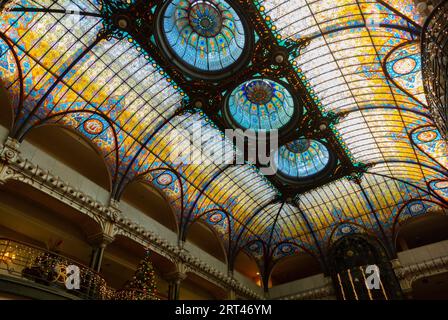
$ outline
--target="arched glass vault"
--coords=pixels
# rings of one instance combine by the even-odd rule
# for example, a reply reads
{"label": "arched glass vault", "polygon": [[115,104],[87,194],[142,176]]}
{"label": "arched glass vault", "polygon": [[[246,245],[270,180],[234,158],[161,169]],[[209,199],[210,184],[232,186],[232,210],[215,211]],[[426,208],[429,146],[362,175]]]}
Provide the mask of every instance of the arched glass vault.
{"label": "arched glass vault", "polygon": [[[447,165],[446,144],[433,126],[423,93],[417,41],[422,21],[412,0],[344,1],[272,0],[264,2],[254,1],[253,10],[245,18],[263,23],[266,37],[257,41],[258,45],[285,46],[307,38],[309,44],[296,55],[275,59],[253,49],[260,61],[279,62],[268,74],[277,80],[287,73],[292,85],[304,93],[300,101],[306,110],[303,121],[310,119],[307,138],[317,141],[328,139],[327,146],[337,158],[334,175],[341,175],[320,185],[310,183],[307,190],[287,195],[253,164],[235,165],[218,161],[218,149],[224,144],[230,147],[225,159],[232,160],[236,152],[214,120],[222,105],[209,106],[212,113],[185,107],[194,99],[193,83],[200,80],[188,80],[160,49],[156,35],[139,38],[152,30],[146,24],[155,22],[160,3],[155,7],[144,1],[131,1],[127,5],[111,1],[67,0],[61,1],[12,1],[0,16],[0,77],[11,99],[15,118],[11,136],[23,140],[30,129],[47,122],[60,123],[78,130],[94,143],[107,163],[112,179],[112,196],[118,199],[127,184],[136,179],[143,179],[165,192],[176,213],[180,232],[199,216],[221,235],[230,260],[243,248],[258,260],[267,275],[274,262],[284,256],[305,250],[319,257],[327,252],[330,237],[342,223],[360,226],[374,235],[391,251],[393,219],[412,199],[428,200],[447,207]],[[211,37],[226,23],[225,18],[238,16],[231,11],[219,20],[216,5],[225,1],[185,1],[194,7],[193,25],[201,36]],[[197,70],[214,71],[233,65],[245,44],[232,47],[229,41],[229,63],[219,60],[216,69],[210,54],[207,63],[199,63],[185,56],[180,46],[171,50]],[[245,68],[236,69],[221,82],[231,87],[255,77],[254,63],[247,61]],[[191,135],[199,130],[220,143],[191,144]],[[319,162],[314,171],[324,166],[327,153],[314,144]],[[167,32],[182,32],[183,21],[167,26]],[[235,44],[253,40],[239,37],[244,31],[234,35]],[[132,13],[135,23],[117,16],[117,12],[123,15]],[[246,5],[240,0],[228,0],[235,8]],[[192,161],[201,157],[208,161],[205,166]],[[357,164],[364,164],[363,170],[353,171]],[[290,111],[288,102],[284,113],[287,120]],[[221,218],[207,213],[219,212]],[[241,31],[236,19],[235,30]],[[135,37],[129,34],[139,28]],[[264,97],[257,97],[259,102],[265,102]],[[205,3],[213,3],[205,10]]]}

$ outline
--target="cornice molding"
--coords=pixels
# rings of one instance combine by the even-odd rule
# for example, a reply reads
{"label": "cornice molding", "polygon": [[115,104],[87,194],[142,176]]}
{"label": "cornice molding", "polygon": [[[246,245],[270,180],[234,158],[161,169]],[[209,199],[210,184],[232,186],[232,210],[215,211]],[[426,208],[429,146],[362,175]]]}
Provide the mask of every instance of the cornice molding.
{"label": "cornice molding", "polygon": [[421,262],[410,265],[402,266],[398,259],[393,260],[392,263],[395,273],[400,282],[402,290],[406,293],[412,291],[412,284],[419,279],[427,277],[441,273],[448,272],[448,256],[444,256]]}
{"label": "cornice molding", "polygon": [[102,204],[84,192],[75,188],[58,176],[54,174],[49,170],[40,167],[20,154],[20,144],[15,140],[8,138],[0,148],[0,185],[12,180],[19,181],[39,190],[68,205],[98,222],[105,234],[109,237],[113,238],[119,235],[127,237],[167,258],[176,265],[180,263],[185,266],[185,272],[191,272],[197,274],[211,282],[224,288],[233,290],[243,297],[254,299],[263,299],[262,296],[228,275],[223,273],[176,245],[170,243],[158,235],[135,222],[121,212],[119,202],[113,200],[107,205]]}
{"label": "cornice molding", "polygon": [[328,276],[325,280],[325,284],[319,288],[315,288],[307,290],[294,294],[286,296],[279,298],[279,300],[316,300],[331,299],[335,299],[335,294],[331,279]]}

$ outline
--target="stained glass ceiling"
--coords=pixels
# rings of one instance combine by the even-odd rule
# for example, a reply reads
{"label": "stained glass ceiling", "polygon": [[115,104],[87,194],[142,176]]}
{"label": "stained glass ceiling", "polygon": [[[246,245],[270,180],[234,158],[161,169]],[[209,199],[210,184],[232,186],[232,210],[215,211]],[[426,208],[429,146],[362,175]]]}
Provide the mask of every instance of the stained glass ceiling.
{"label": "stained glass ceiling", "polygon": [[[267,0],[263,2],[243,0],[212,1],[213,6],[205,10],[203,1],[174,1],[171,5],[194,6],[193,26],[186,26],[186,16],[179,17],[181,30],[190,34],[217,36],[224,24],[236,33],[227,32],[225,46],[214,43],[224,52],[221,60],[214,60],[216,51],[199,49],[199,57],[206,59],[207,63],[189,60],[190,65],[208,71],[230,66],[238,59],[244,42],[266,37],[281,46],[302,41],[308,44],[299,53],[286,55],[288,64],[319,109],[308,109],[310,102],[301,100],[309,116],[318,118],[327,114],[337,115],[340,120],[328,124],[331,130],[323,139],[333,146],[337,140],[353,163],[364,163],[363,171],[339,176],[315,187],[311,181],[309,190],[288,197],[252,164],[234,165],[232,161],[240,153],[223,134],[222,129],[200,108],[186,108],[192,100],[189,80],[204,85],[208,90],[227,82],[246,69],[254,68],[253,61],[232,70],[232,77],[210,84],[202,83],[198,72],[191,80],[168,63],[160,64],[160,41],[152,39],[154,26],[139,26],[153,43],[150,51],[126,31],[111,30],[111,12],[121,12],[135,2],[72,0],[21,0],[9,2],[2,11],[0,21],[0,76],[13,101],[15,120],[10,136],[23,140],[34,126],[57,124],[74,129],[92,141],[102,155],[111,175],[113,197],[118,199],[128,183],[136,179],[151,183],[164,193],[176,212],[181,239],[185,239],[190,224],[199,219],[206,222],[220,234],[227,249],[231,264],[241,247],[256,258],[265,274],[282,257],[306,251],[323,261],[330,244],[338,237],[355,232],[363,232],[376,236],[393,253],[396,226],[405,220],[448,204],[447,153],[446,145],[431,120],[422,86],[419,37],[423,21],[411,0],[386,1],[344,0]],[[265,27],[263,34],[242,36],[237,12],[228,9],[224,20],[211,21],[218,13],[217,4],[250,7],[241,18],[247,20],[249,31],[255,20]],[[169,54],[184,58],[188,55],[188,43],[175,43],[177,35],[168,19],[166,37],[173,46]],[[162,1],[145,1],[147,11],[137,21],[154,21]],[[190,143],[190,136],[199,133],[208,137],[207,141]],[[116,23],[125,29],[133,21],[119,18]],[[310,159],[325,160],[325,152],[315,155]],[[176,83],[181,77],[186,83]],[[226,162],[217,161],[223,155]],[[203,161],[186,161],[190,158]],[[296,89],[300,84],[290,84]]]}

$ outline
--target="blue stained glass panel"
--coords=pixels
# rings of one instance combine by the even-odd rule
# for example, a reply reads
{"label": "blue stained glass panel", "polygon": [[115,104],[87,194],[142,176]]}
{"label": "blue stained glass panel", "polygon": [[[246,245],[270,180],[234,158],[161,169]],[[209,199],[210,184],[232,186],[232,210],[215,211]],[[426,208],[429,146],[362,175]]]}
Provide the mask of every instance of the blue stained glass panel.
{"label": "blue stained glass panel", "polygon": [[230,66],[238,60],[242,54],[246,44],[246,38],[243,25],[236,11],[225,0],[172,0],[166,7],[163,17],[163,30],[168,44],[177,56],[186,64],[201,71],[218,71],[226,68]]}
{"label": "blue stained glass panel", "polygon": [[281,84],[271,80],[265,79],[255,79],[243,83],[233,90],[228,99],[228,111],[233,120],[241,127],[247,129],[252,129],[256,131],[279,129],[289,123],[293,116],[294,112],[294,101],[290,92]]}
{"label": "blue stained glass panel", "polygon": [[330,156],[327,147],[319,141],[307,139],[298,139],[281,146],[274,156],[274,160],[278,170],[283,174],[291,178],[299,179],[308,177],[317,174],[326,168],[329,163]]}

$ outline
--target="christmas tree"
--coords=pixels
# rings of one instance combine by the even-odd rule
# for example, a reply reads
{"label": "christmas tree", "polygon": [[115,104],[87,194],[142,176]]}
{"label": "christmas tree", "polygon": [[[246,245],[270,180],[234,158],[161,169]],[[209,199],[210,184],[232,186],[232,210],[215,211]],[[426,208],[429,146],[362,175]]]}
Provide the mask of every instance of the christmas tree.
{"label": "christmas tree", "polygon": [[146,251],[144,259],[140,263],[131,281],[130,281],[125,285],[125,289],[120,291],[117,298],[119,299],[142,300],[158,300],[155,295],[156,291],[155,274],[153,266],[150,260],[150,252]]}

